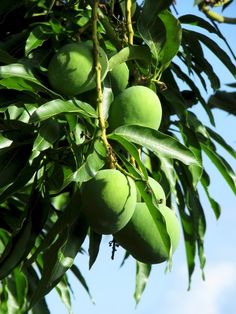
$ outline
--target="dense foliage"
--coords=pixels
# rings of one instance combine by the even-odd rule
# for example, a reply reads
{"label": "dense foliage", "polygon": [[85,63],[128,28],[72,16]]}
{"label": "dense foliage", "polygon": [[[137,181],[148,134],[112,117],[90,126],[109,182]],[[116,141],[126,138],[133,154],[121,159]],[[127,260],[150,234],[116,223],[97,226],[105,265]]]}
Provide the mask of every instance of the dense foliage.
{"label": "dense foliage", "polygon": [[[0,202],[0,313],[26,313],[31,309],[32,313],[49,313],[44,296],[54,287],[70,309],[69,287],[66,271],[72,271],[84,287],[88,289],[78,265],[73,264],[75,257],[86,249],[82,246],[85,238],[89,237],[89,267],[93,265],[99,252],[99,245],[103,236],[91,230],[81,208],[81,185],[94,177],[99,170],[114,167],[135,180],[138,189],[152,216],[157,215],[156,226],[171,261],[171,245],[165,221],[151,190],[146,191],[148,176],[158,180],[165,192],[167,205],[177,211],[185,242],[189,280],[194,270],[197,254],[202,270],[205,264],[204,239],[206,224],[204,212],[199,194],[199,186],[203,187],[216,217],[220,216],[220,206],[209,193],[210,179],[201,157],[206,154],[224,178],[226,184],[236,193],[235,175],[230,165],[217,151],[218,144],[235,158],[236,153],[214,129],[214,116],[211,108],[218,107],[222,96],[232,102],[233,96],[218,91],[208,104],[201,94],[201,89],[206,89],[209,84],[215,93],[220,87],[220,81],[211,64],[204,56],[204,47],[208,47],[232,74],[232,78],[236,76],[235,57],[230,50],[226,52],[211,38],[211,34],[217,35],[222,42],[226,41],[216,24],[191,14],[177,18],[172,1],[157,1],[145,0],[143,4],[134,0],[83,1],[77,0],[9,0],[0,2]],[[88,41],[93,48],[94,72],[94,88],[71,97],[54,89],[48,77],[49,64],[55,53],[65,44]],[[157,94],[162,106],[162,118],[159,130],[135,124],[119,126],[111,131],[109,127],[109,108],[118,93],[128,84],[128,88],[135,85],[145,86]],[[141,296],[152,265],[137,262],[136,295]],[[122,87],[113,80],[112,70],[125,62],[128,67],[127,83]],[[190,109],[196,105],[203,107],[213,127],[206,127]],[[200,8],[204,5],[230,5],[231,1],[195,1]],[[108,62],[102,62],[102,79],[99,59],[98,46],[105,52]],[[181,79],[188,86],[188,90],[180,90]],[[201,86],[195,85],[196,76]],[[111,235],[111,240],[116,250],[116,245]]]}

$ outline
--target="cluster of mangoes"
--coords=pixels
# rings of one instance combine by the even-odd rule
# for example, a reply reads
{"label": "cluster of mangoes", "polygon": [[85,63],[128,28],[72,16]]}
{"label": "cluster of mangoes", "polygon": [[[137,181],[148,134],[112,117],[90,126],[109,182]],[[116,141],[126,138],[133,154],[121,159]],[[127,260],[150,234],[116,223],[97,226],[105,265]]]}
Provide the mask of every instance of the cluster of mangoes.
{"label": "cluster of mangoes", "polygon": [[[169,251],[164,244],[161,233],[145,202],[143,202],[135,183],[133,179],[116,169],[101,169],[92,179],[83,183],[81,188],[82,206],[91,228],[99,234],[112,234],[117,243],[127,250],[136,260],[150,264],[163,262],[168,259]],[[132,86],[127,88],[129,77],[129,70],[126,64],[122,63],[113,68],[109,73],[113,92],[115,97],[110,106],[108,122],[110,132],[122,125],[140,125],[157,130],[160,126],[162,115],[162,108],[158,97],[150,88],[143,86]],[[63,95],[70,97],[82,95],[96,87],[92,42],[69,43],[61,48],[54,56],[49,65],[48,74],[49,82],[54,89]],[[146,183],[150,188],[159,206],[159,210],[164,218],[171,243],[172,252],[176,249],[180,235],[180,229],[177,217],[173,211],[166,206],[166,199],[164,191],[158,182],[150,177]],[[99,51],[100,62],[102,67],[101,77],[103,81],[107,73],[102,69],[107,69],[107,55],[101,47]]]}

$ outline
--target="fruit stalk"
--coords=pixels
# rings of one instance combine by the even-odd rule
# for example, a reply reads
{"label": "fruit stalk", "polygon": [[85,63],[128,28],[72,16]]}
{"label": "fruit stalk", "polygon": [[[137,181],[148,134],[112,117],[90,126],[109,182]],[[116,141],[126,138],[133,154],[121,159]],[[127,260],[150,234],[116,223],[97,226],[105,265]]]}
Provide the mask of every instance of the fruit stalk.
{"label": "fruit stalk", "polygon": [[131,45],[133,45],[133,41],[134,33],[132,25],[132,0],[126,0],[126,18],[128,34],[128,43]]}
{"label": "fruit stalk", "polygon": [[94,0],[93,4],[92,13],[92,34],[94,53],[94,59],[95,69],[96,79],[97,101],[97,102],[99,125],[101,132],[101,137],[105,147],[106,148],[109,161],[110,168],[114,168],[115,159],[112,153],[112,149],[107,139],[106,131],[106,127],[105,120],[103,114],[103,95],[102,90],[101,69],[101,64],[99,60],[99,41],[97,35],[98,33],[97,28],[98,14],[98,10],[99,0]]}

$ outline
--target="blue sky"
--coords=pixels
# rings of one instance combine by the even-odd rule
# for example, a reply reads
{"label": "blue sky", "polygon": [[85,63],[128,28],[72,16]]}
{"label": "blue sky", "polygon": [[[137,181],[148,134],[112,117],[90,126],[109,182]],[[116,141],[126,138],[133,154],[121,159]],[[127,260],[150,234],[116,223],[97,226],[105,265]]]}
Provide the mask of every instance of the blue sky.
{"label": "blue sky", "polygon": [[[222,206],[222,214],[217,222],[204,193],[201,193],[203,206],[207,219],[207,231],[205,239],[205,252],[207,260],[205,270],[206,280],[202,281],[197,262],[195,274],[193,275],[191,291],[187,291],[188,283],[187,270],[183,238],[181,240],[179,247],[173,257],[173,266],[171,272],[165,273],[166,263],[154,266],[146,289],[136,310],[133,297],[135,282],[135,261],[130,258],[121,269],[120,265],[124,252],[120,247],[113,262],[110,258],[111,253],[108,243],[112,238],[104,237],[98,259],[92,269],[88,271],[88,256],[79,254],[76,260],[76,264],[86,279],[96,305],[92,303],[81,285],[70,274],[71,285],[74,292],[72,299],[74,314],[158,314],[236,314],[236,252],[235,248],[236,232],[236,204],[235,197],[213,165],[206,158],[207,168],[212,182],[210,190],[215,198]],[[216,131],[220,133],[228,143],[235,148],[236,138],[235,117],[231,116],[220,110],[214,110],[216,125]],[[206,51],[215,71],[219,74],[223,83],[230,83],[234,81],[232,76],[219,61],[215,59]],[[68,313],[56,294],[52,291],[47,298],[52,313],[63,314]],[[220,25],[221,30],[228,40],[232,48],[236,52],[236,44],[235,37],[236,25]],[[198,10],[192,6],[193,1],[177,0],[177,7],[179,15],[192,13],[199,14]],[[236,2],[224,14],[230,16],[236,16]],[[209,124],[204,111],[198,109],[196,112],[203,122]],[[236,162],[221,150],[221,152],[235,170]],[[223,42],[218,42],[224,50]],[[88,249],[86,243],[84,248]]]}

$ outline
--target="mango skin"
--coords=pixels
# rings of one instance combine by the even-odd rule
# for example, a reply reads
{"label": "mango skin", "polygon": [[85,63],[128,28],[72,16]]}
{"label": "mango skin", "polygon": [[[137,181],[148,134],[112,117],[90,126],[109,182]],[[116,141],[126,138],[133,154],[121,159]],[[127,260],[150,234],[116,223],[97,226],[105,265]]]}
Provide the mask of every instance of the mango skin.
{"label": "mango skin", "polygon": [[81,191],[82,207],[91,228],[96,232],[100,234],[112,234],[117,232],[125,226],[132,217],[136,204],[136,196],[137,198],[135,182],[131,178],[127,177],[119,171],[114,169],[105,169],[99,171],[92,179],[82,184]]}
{"label": "mango skin", "polygon": [[129,69],[126,63],[121,63],[113,68],[109,73],[111,82],[112,89],[114,96],[116,96],[122,92],[127,87],[129,79]]}
{"label": "mango skin", "polygon": [[[145,203],[137,203],[134,213],[131,219],[128,223],[124,228],[114,235],[115,240],[125,249],[137,260],[144,263],[151,264],[155,264],[165,262],[168,258],[168,252],[163,244],[155,223]],[[170,236],[173,252],[176,250],[179,241],[180,235],[180,228],[178,220],[175,214],[171,209],[164,205],[160,205],[160,210],[166,220],[167,230]]]}
{"label": "mango skin", "polygon": [[144,86],[133,86],[126,89],[115,98],[110,107],[108,122],[109,124],[109,130],[112,131],[120,126],[125,125],[138,125],[151,128],[157,130],[160,125],[162,117],[162,109],[160,101],[157,95],[150,89]]}
{"label": "mango skin", "polygon": [[[95,77],[94,65],[93,58],[93,48],[91,42],[83,42],[79,43],[73,43],[67,44],[58,50],[51,60],[49,64],[48,71],[48,79],[50,84],[54,90],[66,96],[74,96],[84,92],[92,89],[96,86]],[[107,56],[101,47],[99,50],[100,60],[102,68],[102,80],[104,79],[106,74],[107,74],[108,62]]]}

